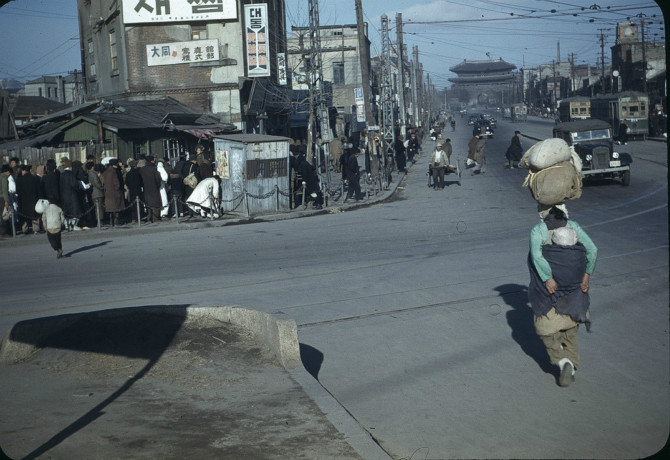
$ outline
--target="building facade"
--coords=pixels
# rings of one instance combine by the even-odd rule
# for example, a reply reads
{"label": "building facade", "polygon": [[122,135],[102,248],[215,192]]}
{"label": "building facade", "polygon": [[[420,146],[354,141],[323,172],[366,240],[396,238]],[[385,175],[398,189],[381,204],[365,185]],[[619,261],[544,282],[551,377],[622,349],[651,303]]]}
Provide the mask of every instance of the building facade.
{"label": "building facade", "polygon": [[[332,83],[332,105],[337,108],[339,113],[349,113],[356,101],[354,88],[362,87],[358,33],[356,24],[321,26],[319,30],[321,47],[322,73],[323,80]],[[309,90],[307,75],[310,68],[310,44],[308,27],[291,27],[291,35],[288,40],[288,66],[291,79],[291,86],[293,90]],[[369,52],[370,42],[367,37],[367,24],[365,24],[365,42]]]}
{"label": "building facade", "polygon": [[66,76],[43,76],[39,78],[25,83],[24,89],[20,94],[27,96],[43,97],[48,99],[66,104],[79,104],[83,102],[84,94],[81,73],[75,72]]}
{"label": "building facade", "polygon": [[223,123],[232,123],[240,129],[251,132],[258,129],[261,118],[279,126],[285,123],[266,111],[265,101],[269,93],[281,91],[283,68],[281,59],[285,54],[285,0],[267,0],[263,2],[250,0],[78,0],[83,72],[87,98],[125,97],[134,100],[171,97],[197,110],[216,115]]}

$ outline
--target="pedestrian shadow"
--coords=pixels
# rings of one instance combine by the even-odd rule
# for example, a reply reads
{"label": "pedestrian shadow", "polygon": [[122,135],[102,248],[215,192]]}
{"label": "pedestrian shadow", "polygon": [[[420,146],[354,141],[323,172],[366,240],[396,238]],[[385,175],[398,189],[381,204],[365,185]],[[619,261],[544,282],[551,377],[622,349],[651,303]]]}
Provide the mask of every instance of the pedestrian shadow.
{"label": "pedestrian shadow", "polygon": [[318,376],[324,357],[323,353],[317,349],[305,344],[301,343],[299,344],[301,360],[305,369],[311,375],[318,381],[319,377]]}
{"label": "pedestrian shadow", "polygon": [[158,361],[178,333],[186,319],[187,313],[187,304],[174,306],[151,306],[106,310],[95,312],[54,316],[22,321],[14,325],[8,337],[13,343],[13,359],[21,361],[29,358],[41,349],[50,348],[107,355],[113,355],[146,360],[145,365],[122,385],[101,402],[22,458],[25,459],[36,459],[46,455],[49,451],[88,426],[106,413],[105,409],[112,404],[148,373]]}
{"label": "pedestrian shadow", "polygon": [[524,352],[535,361],[544,372],[552,375],[557,376],[557,368],[551,364],[543,342],[537,334],[534,325],[534,314],[528,302],[527,291],[527,286],[511,283],[498,286],[495,289],[506,304],[512,307],[506,314],[508,324],[512,332],[512,337],[519,345]]}
{"label": "pedestrian shadow", "polygon": [[75,254],[107,245],[107,244],[112,242],[112,240],[108,240],[110,241],[106,241],[92,245],[85,246],[81,247],[69,252],[66,254],[64,254],[64,257],[70,257]]}

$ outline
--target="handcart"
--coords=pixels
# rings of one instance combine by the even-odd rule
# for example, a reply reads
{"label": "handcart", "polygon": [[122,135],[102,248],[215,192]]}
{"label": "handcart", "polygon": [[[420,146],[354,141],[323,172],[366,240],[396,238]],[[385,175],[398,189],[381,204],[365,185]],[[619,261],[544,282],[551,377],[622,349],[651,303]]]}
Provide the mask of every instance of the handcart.
{"label": "handcart", "polygon": [[[461,176],[461,171],[458,160],[453,164],[449,164],[445,169],[445,186],[450,182],[456,182],[460,186],[462,185]],[[433,173],[432,166],[429,165],[429,168],[427,173],[428,179],[428,186],[433,188],[434,184],[432,183]],[[456,175],[455,180],[450,181],[448,177],[451,173]]]}

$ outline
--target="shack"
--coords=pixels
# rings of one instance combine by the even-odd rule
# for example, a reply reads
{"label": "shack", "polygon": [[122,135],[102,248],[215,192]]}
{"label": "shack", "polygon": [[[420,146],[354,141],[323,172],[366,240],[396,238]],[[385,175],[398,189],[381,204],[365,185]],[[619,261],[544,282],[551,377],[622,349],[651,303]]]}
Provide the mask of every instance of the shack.
{"label": "shack", "polygon": [[286,211],[290,210],[290,182],[289,137],[255,134],[214,135],[215,163],[216,172],[221,180],[221,212],[241,214],[249,216]]}

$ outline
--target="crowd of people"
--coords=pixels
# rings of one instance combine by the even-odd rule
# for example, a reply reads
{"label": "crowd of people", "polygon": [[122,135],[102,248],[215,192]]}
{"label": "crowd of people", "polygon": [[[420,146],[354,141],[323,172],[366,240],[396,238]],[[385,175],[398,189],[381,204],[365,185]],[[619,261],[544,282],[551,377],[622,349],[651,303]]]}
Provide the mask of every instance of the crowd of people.
{"label": "crowd of people", "polygon": [[[150,155],[142,155],[125,163],[117,158],[105,158],[98,162],[94,156],[88,155],[85,163],[61,157],[59,165],[54,158],[35,168],[31,165],[22,164],[18,158],[11,158],[9,164],[3,165],[0,177],[0,207],[3,211],[2,227],[0,233],[3,238],[11,237],[13,233],[36,234],[47,232],[47,227],[40,217],[49,205],[57,206],[62,212],[62,229],[69,231],[81,231],[100,225],[118,226],[129,222],[141,220],[156,222],[166,217],[192,215],[198,212],[203,215],[211,211],[211,195],[219,196],[218,186],[207,183],[207,200],[200,197],[191,198],[198,185],[215,174],[212,159],[202,145],[198,145],[195,153],[181,155],[173,167],[167,157],[159,160]],[[43,199],[44,206],[36,206]],[[138,216],[137,199],[140,203]]]}

